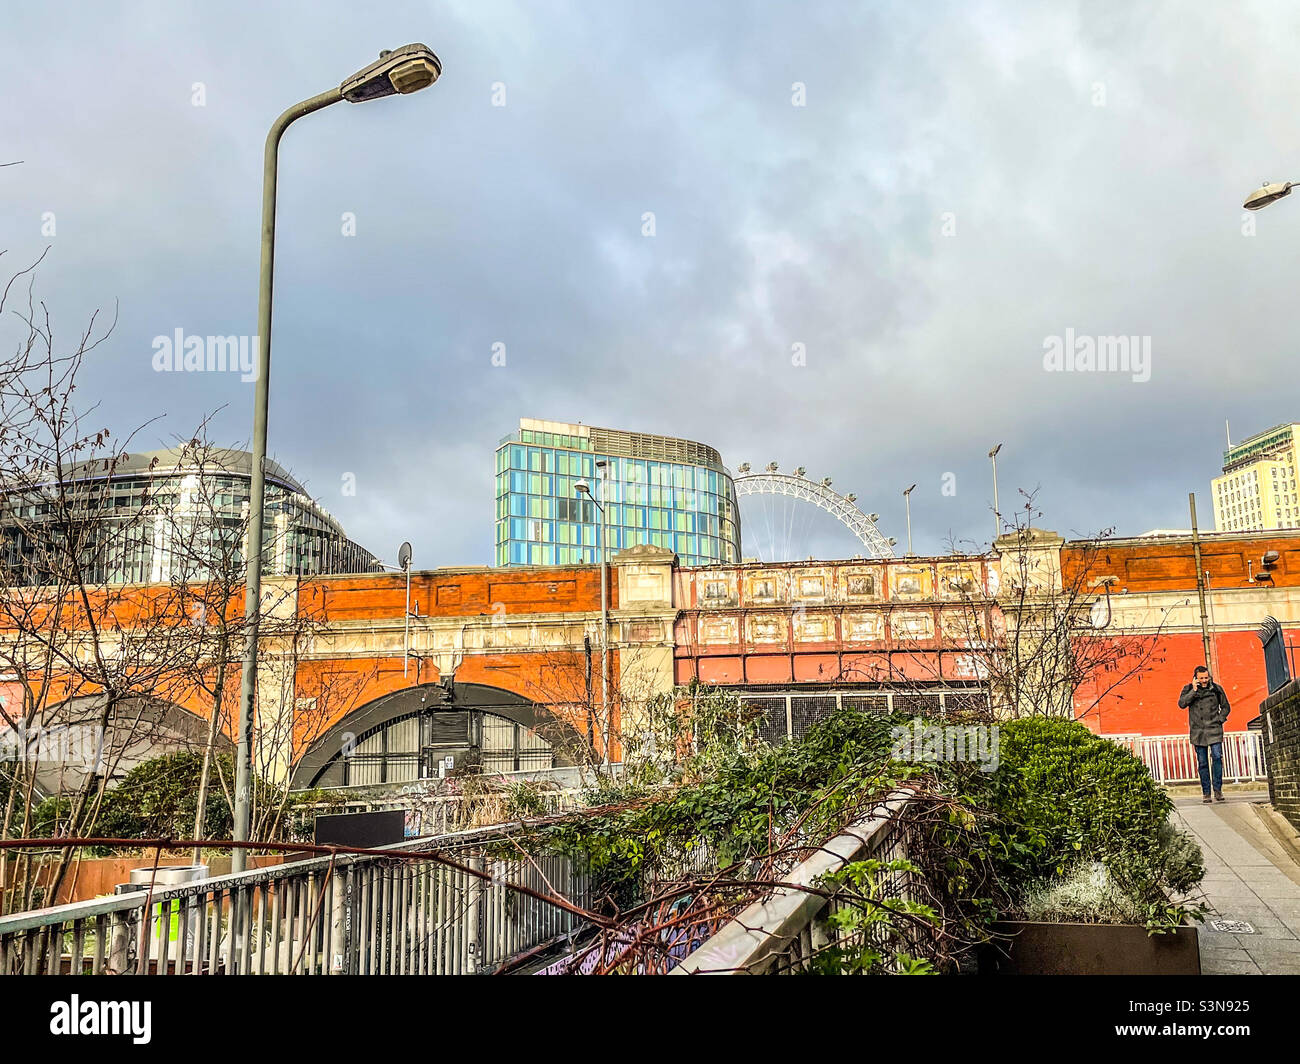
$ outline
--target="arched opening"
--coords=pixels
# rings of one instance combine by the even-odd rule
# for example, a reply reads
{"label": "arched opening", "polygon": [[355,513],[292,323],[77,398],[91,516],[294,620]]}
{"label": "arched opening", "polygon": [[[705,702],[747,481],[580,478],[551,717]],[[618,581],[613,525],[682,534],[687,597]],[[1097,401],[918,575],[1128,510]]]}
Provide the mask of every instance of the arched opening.
{"label": "arched opening", "polygon": [[413,782],[423,779],[435,779],[469,766],[493,773],[546,769],[574,764],[584,743],[574,728],[547,709],[513,693],[484,685],[441,682],[410,687],[384,696],[348,714],[308,749],[295,772],[295,787],[357,786]]}
{"label": "arched opening", "polygon": [[[46,709],[18,732],[0,722],[0,760],[25,760],[35,778],[36,794],[44,796],[78,790],[92,774],[107,776],[109,788],[144,761],[185,751],[202,756],[208,738],[209,720],[176,703],[164,699],[132,695],[119,700],[109,715],[107,726],[102,728],[104,695],[79,695]],[[233,752],[233,742],[219,730],[214,743],[218,754]]]}

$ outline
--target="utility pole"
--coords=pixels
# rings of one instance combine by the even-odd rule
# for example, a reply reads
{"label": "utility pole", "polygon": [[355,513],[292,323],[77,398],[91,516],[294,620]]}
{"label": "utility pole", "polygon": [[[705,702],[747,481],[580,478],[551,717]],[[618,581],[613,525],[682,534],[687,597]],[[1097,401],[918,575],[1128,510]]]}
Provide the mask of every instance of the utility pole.
{"label": "utility pole", "polygon": [[604,761],[607,772],[612,774],[611,763],[612,714],[609,704],[609,672],[608,569],[607,564],[608,542],[608,530],[605,491],[607,462],[601,458],[595,462],[598,478],[597,490],[601,500],[598,505],[599,521],[597,529],[597,539],[600,567],[601,627],[601,692],[602,710],[605,716]]}
{"label": "utility pole", "polygon": [[1211,659],[1211,644],[1208,624],[1204,572],[1202,565],[1196,509],[1195,493],[1189,493],[1189,503],[1199,606],[1203,643],[1203,659],[1208,669]]}
{"label": "utility pole", "polygon": [[1217,646],[1217,640],[1215,636],[1217,628],[1214,617],[1214,611],[1212,595],[1212,581],[1209,572],[1203,570],[1205,586],[1207,591],[1209,622],[1211,636],[1210,645],[1211,659],[1208,663],[1211,667],[1213,676],[1218,677]]}

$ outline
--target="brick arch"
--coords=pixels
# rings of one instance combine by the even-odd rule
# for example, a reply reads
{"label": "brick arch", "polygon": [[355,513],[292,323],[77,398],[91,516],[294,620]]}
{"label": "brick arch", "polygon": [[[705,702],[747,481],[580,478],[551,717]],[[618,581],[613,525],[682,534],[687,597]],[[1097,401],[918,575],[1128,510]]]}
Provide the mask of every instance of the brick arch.
{"label": "brick arch", "polygon": [[[128,695],[118,700],[107,733],[101,734],[98,726],[103,710],[103,694],[78,694],[50,706],[32,724],[39,731],[34,735],[37,784],[52,793],[82,785],[95,761],[109,776],[109,786],[115,786],[130,770],[145,761],[186,750],[201,755],[207,742],[210,720],[183,703],[158,696]],[[218,730],[214,741],[217,754],[234,752],[234,744],[228,736]],[[67,754],[67,760],[45,761],[43,753]],[[42,721],[50,722],[50,732],[41,739]],[[0,734],[9,730],[0,721]]]}
{"label": "brick arch", "polygon": [[448,680],[409,686],[380,696],[348,713],[335,723],[303,753],[294,775],[295,786],[316,786],[324,775],[336,764],[345,744],[372,733],[389,724],[425,711],[434,712],[479,711],[503,717],[539,732],[551,743],[556,764],[573,764],[573,755],[586,747],[587,743],[569,721],[546,706],[503,688],[482,684]]}
{"label": "brick arch", "polygon": [[[586,734],[588,708],[599,696],[599,650],[594,650],[591,663],[592,691],[587,691],[588,662],[584,650],[544,650],[467,653],[455,666],[454,680],[459,684],[471,684],[492,688],[547,709],[556,719],[566,722],[577,732]],[[401,656],[339,656],[300,662],[296,677],[296,697],[308,699],[333,689],[326,712],[309,727],[295,727],[296,749],[312,748],[329,729],[376,700],[436,682],[441,679],[430,663],[412,659],[404,676]],[[610,654],[611,676],[618,676],[620,654],[615,647]],[[612,710],[617,725],[619,710],[615,700]]]}

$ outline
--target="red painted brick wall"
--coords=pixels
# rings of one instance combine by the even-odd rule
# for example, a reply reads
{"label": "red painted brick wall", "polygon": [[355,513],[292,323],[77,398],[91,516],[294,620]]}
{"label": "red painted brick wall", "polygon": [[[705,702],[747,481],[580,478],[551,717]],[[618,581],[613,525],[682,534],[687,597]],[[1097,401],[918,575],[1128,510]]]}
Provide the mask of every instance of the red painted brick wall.
{"label": "red painted brick wall", "polygon": [[[1188,729],[1187,713],[1177,705],[1178,696],[1195,668],[1205,660],[1200,632],[1166,634],[1160,639],[1151,670],[1101,697],[1095,706],[1098,688],[1106,685],[1105,677],[1080,689],[1076,698],[1076,710],[1089,727],[1104,734],[1184,735]],[[1259,712],[1259,706],[1266,693],[1266,679],[1261,644],[1252,631],[1219,632],[1214,638],[1218,667],[1215,678],[1223,687],[1232,707],[1225,731],[1244,731]],[[1288,641],[1300,639],[1300,631],[1288,629]]]}

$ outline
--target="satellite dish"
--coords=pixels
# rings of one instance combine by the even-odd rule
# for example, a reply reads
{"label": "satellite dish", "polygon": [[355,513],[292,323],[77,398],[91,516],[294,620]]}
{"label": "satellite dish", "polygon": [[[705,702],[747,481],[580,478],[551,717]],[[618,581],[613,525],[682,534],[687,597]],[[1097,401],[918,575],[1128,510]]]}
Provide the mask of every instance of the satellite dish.
{"label": "satellite dish", "polygon": [[398,567],[402,569],[409,569],[412,561],[412,545],[408,542],[403,542],[399,549],[397,557]]}

